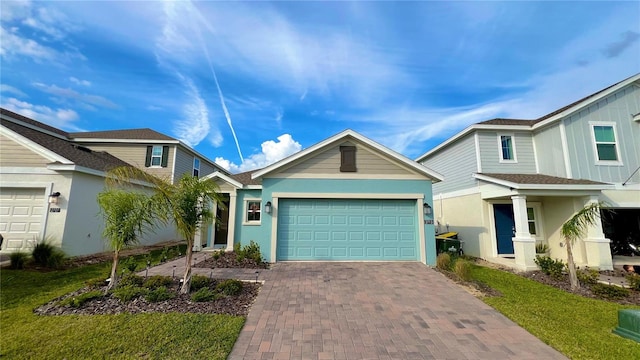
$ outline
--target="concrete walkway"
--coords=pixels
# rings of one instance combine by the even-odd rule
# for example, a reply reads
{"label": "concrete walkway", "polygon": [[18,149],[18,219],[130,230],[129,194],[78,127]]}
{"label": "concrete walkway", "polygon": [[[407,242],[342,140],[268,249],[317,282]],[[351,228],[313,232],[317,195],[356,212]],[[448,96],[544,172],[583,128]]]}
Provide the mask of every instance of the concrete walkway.
{"label": "concrete walkway", "polygon": [[244,327],[228,359],[428,359],[566,359],[563,355],[543,343],[532,335],[437,272],[419,263],[278,263],[260,275],[265,282],[251,310]]}

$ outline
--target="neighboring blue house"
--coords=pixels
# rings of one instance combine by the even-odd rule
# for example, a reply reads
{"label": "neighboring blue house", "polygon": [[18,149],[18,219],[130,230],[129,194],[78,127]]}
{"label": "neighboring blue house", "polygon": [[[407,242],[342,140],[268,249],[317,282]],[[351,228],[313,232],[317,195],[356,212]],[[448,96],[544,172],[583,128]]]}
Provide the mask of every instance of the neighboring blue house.
{"label": "neighboring blue house", "polygon": [[215,173],[205,177],[214,179],[219,185],[225,207],[215,207],[220,224],[204,226],[199,244],[205,247],[232,249],[235,243],[247,244],[252,240],[259,244],[265,259],[270,262],[291,260],[342,261],[417,261],[434,266],[436,254],[432,208],[432,183],[443,180],[441,175],[351,130],[347,130],[265,168],[253,172],[230,175]]}

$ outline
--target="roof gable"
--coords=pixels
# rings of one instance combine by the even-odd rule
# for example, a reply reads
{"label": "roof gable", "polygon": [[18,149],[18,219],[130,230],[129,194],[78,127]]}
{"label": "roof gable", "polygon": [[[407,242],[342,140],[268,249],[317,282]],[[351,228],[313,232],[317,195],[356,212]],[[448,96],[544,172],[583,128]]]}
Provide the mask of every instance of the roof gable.
{"label": "roof gable", "polygon": [[[252,174],[252,179],[258,179],[263,177],[280,173],[288,169],[292,169],[297,166],[299,171],[303,171],[305,168],[304,162],[311,161],[311,165],[315,164],[311,160],[323,154],[327,155],[322,160],[332,161],[332,156],[336,156],[331,152],[336,152],[340,145],[350,143],[358,147],[360,151],[364,151],[374,155],[386,162],[390,162],[395,164],[397,168],[402,168],[409,173],[418,174],[428,178],[435,182],[443,180],[442,175],[423,166],[390,149],[387,148],[371,140],[352,130],[348,129],[295,154],[288,157],[267,167],[257,171]],[[341,173],[337,170],[335,175],[354,174],[352,173]],[[308,176],[314,176],[312,173]],[[364,165],[357,165],[360,167]]]}

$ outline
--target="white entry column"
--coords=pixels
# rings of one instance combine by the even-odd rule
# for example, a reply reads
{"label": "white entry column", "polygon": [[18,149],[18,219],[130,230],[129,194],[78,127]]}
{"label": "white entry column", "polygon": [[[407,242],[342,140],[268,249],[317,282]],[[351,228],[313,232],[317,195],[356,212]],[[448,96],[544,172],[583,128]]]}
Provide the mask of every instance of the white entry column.
{"label": "white entry column", "polygon": [[529,232],[529,228],[527,214],[526,196],[522,195],[516,195],[511,197],[513,206],[515,227],[515,237],[512,238],[514,249],[515,260],[517,267],[523,270],[535,270],[537,267],[534,261],[535,257],[535,240]]}
{"label": "white entry column", "polygon": [[[603,232],[601,218],[597,217],[594,224],[587,228],[587,236],[584,240],[587,266],[599,268],[601,270],[613,270],[612,257],[610,247],[610,239],[606,238]],[[590,196],[587,201],[586,205],[594,204],[599,202],[598,196]]]}
{"label": "white entry column", "polygon": [[227,243],[226,247],[226,251],[232,251],[234,244],[235,229],[237,206],[237,193],[235,189],[230,193],[230,202],[228,211],[229,213],[228,220]]}

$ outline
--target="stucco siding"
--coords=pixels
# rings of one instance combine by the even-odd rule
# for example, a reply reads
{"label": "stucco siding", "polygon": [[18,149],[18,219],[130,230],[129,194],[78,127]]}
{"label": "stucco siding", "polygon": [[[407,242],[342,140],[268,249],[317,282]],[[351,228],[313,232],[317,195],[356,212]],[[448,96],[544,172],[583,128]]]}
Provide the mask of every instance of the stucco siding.
{"label": "stucco siding", "polygon": [[246,222],[245,201],[249,199],[261,199],[261,190],[238,190],[237,194],[235,226],[234,244],[241,243],[243,246],[248,244],[252,241],[256,242],[260,246],[263,256],[266,256],[270,247],[268,247],[270,236],[270,232],[266,230],[266,222],[270,223],[271,219],[264,212],[264,202],[262,205],[261,220],[260,224],[254,224],[248,225]]}
{"label": "stucco siding", "polygon": [[[573,177],[598,181],[618,183],[624,182],[640,165],[640,122],[632,121],[632,114],[640,113],[640,87],[631,85],[606,97],[563,120],[566,128],[569,155]],[[616,139],[622,165],[597,165],[590,122],[615,122]]]}
{"label": "stucco siding", "polygon": [[[489,131],[478,131],[481,165],[482,172],[487,173],[520,173],[531,174],[536,173],[535,158],[532,136],[530,132],[517,132],[507,131],[503,132]],[[499,133],[501,135],[512,135],[516,162],[500,162],[500,144],[498,138]]]}
{"label": "stucco siding", "polygon": [[[346,142],[328,149],[328,150],[318,154],[311,158],[298,163],[272,176],[285,177],[296,177],[310,174],[319,175],[341,175],[340,169],[341,161],[340,146],[349,145],[353,146],[352,143]],[[380,175],[394,175],[419,176],[415,172],[411,171],[397,163],[378,155],[360,144],[356,145],[356,164],[357,170],[355,174]]]}
{"label": "stucco siding", "polygon": [[86,143],[82,145],[96,151],[104,151],[109,153],[114,156],[119,158],[124,161],[149,173],[166,179],[171,179],[173,158],[175,151],[175,145],[169,145],[168,163],[168,167],[145,167],[146,152],[147,146],[146,144],[102,144]]}
{"label": "stucco siding", "polygon": [[52,162],[15,141],[5,136],[0,135],[0,166],[5,167],[44,167],[46,164]]}
{"label": "stucco siding", "polygon": [[564,159],[564,153],[562,147],[562,140],[559,126],[558,124],[544,128],[534,134],[535,149],[538,162],[539,173],[547,175],[562,177],[566,177],[567,175]]}
{"label": "stucco siding", "polygon": [[450,198],[442,198],[436,195],[434,198],[434,215],[438,225],[436,231],[444,232],[449,231],[457,232],[460,240],[462,240],[464,253],[479,257],[487,257],[482,247],[483,241],[483,235],[488,232],[486,227],[483,222],[482,211],[482,200],[479,193],[475,194]]}
{"label": "stucco siding", "polygon": [[438,194],[445,193],[470,188],[476,186],[477,182],[471,175],[477,171],[477,166],[474,135],[470,134],[452,145],[423,161],[423,165],[443,175],[444,181],[433,184],[433,193]]}

